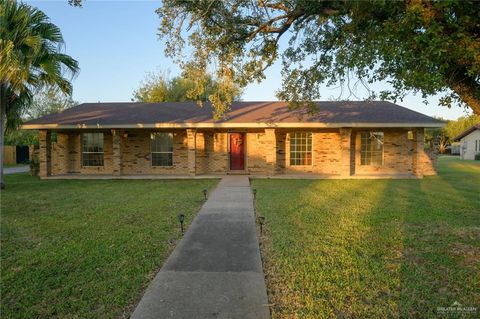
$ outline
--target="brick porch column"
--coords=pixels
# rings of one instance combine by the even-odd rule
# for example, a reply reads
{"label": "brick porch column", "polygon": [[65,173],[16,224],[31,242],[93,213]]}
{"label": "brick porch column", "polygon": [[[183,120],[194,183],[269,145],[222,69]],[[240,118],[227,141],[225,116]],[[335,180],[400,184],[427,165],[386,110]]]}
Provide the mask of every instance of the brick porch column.
{"label": "brick porch column", "polygon": [[41,177],[46,177],[51,175],[51,132],[46,130],[39,130],[39,164],[40,168],[39,175]]}
{"label": "brick porch column", "polygon": [[352,129],[350,128],[340,128],[341,149],[340,164],[340,175],[343,177],[349,177],[351,174],[352,159],[351,161]]}
{"label": "brick porch column", "polygon": [[122,151],[122,137],[123,131],[121,130],[112,130],[112,147],[113,171],[113,175],[118,176],[123,175],[123,170]]}
{"label": "brick porch column", "polygon": [[421,162],[421,158],[422,154],[424,151],[424,132],[423,128],[418,128],[413,130],[412,151],[412,171],[413,175],[418,176],[423,176],[423,167]]}
{"label": "brick porch column", "polygon": [[267,175],[275,175],[276,166],[277,158],[277,149],[276,130],[273,128],[269,128],[265,129],[265,141],[266,145],[265,150],[265,155],[267,167]]}
{"label": "brick porch column", "polygon": [[69,137],[68,133],[57,133],[57,140],[55,154],[57,157],[56,162],[57,166],[53,165],[52,169],[55,174],[65,174],[68,172],[69,156],[69,152],[68,148],[69,144]]}
{"label": "brick porch column", "polygon": [[187,137],[188,159],[188,173],[191,177],[196,175],[196,130],[194,129],[187,129]]}

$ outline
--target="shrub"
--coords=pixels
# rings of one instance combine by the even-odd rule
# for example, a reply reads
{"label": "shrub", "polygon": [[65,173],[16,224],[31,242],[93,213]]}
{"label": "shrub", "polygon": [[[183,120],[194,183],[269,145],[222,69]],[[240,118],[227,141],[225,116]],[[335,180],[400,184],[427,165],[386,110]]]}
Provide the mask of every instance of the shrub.
{"label": "shrub", "polygon": [[39,163],[40,165],[39,160],[38,151],[36,152],[34,151],[29,162],[30,168],[30,174],[33,176],[38,176],[40,168]]}

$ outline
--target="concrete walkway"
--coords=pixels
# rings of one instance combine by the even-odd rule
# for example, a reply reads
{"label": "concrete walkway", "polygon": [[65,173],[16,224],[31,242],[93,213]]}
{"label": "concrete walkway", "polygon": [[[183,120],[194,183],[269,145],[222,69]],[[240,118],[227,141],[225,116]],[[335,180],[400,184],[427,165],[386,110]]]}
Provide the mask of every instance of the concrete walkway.
{"label": "concrete walkway", "polygon": [[30,170],[30,169],[29,165],[20,165],[22,166],[4,167],[4,173],[5,175],[19,173],[29,172]]}
{"label": "concrete walkway", "polygon": [[183,238],[150,285],[131,317],[132,319],[147,318],[194,318],[263,319],[270,318],[265,284],[256,232],[252,194],[248,178],[244,176],[225,176],[214,191],[213,191]]}

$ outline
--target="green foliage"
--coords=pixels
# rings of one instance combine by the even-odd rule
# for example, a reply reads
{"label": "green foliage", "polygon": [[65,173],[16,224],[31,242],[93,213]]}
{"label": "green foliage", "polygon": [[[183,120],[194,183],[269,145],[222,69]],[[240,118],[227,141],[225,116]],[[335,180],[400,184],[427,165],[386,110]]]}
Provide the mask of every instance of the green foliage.
{"label": "green foliage", "polygon": [[467,162],[451,157],[440,157],[439,162],[439,175],[416,180],[252,180],[253,185],[257,190],[256,210],[265,218],[265,235],[262,239],[264,270],[266,275],[272,318],[442,318],[436,307],[449,307],[455,300],[467,307],[479,305],[478,285],[480,278],[480,221],[478,191],[480,180],[480,163],[471,161]]}
{"label": "green foliage", "polygon": [[[425,140],[429,148],[433,148],[435,144],[440,154],[445,153],[448,145],[454,142],[454,138],[464,131],[472,126],[477,123],[480,123],[480,115],[471,114],[473,115],[461,117],[456,120],[452,120],[446,121],[445,127],[441,128],[429,128],[425,130]],[[438,119],[442,120],[441,118]]]}
{"label": "green foliage", "polygon": [[[138,89],[133,92],[134,100],[142,102],[171,102],[194,101],[199,101],[203,102],[207,100],[209,96],[215,93],[218,87],[218,83],[209,75],[203,76],[205,80],[202,84],[203,86],[200,90],[197,86],[197,82],[189,78],[179,76],[170,78],[164,73],[148,73]],[[234,100],[238,100],[241,95],[241,91],[237,86],[235,90]]]}
{"label": "green foliage", "polygon": [[436,147],[436,149],[440,154],[444,154],[446,151],[447,147],[450,143],[450,139],[446,132],[444,128],[428,128],[426,129],[425,130],[425,140],[427,149],[432,149]]}
{"label": "green foliage", "polygon": [[33,152],[32,156],[29,162],[30,172],[31,175],[34,176],[38,176],[40,171],[40,162],[38,154],[38,150],[37,152]]}
{"label": "green foliage", "polygon": [[78,7],[82,7],[82,2],[84,1],[80,0],[68,0],[68,3],[72,6]]}
{"label": "green foliage", "polygon": [[7,145],[38,145],[38,132],[35,130],[9,130],[5,135],[5,139],[4,144]]}
{"label": "green foliage", "polygon": [[[77,104],[77,102],[73,101],[70,96],[64,94],[59,90],[51,88],[47,88],[41,90],[33,96],[33,100],[31,106],[27,109],[24,110],[24,114],[22,116],[22,121],[25,120],[35,119],[43,116],[60,112]],[[4,143],[7,145],[38,145],[38,136],[37,131],[16,129],[14,130],[8,130],[5,135],[5,139]]]}
{"label": "green foliage", "polygon": [[79,70],[77,61],[62,52],[64,44],[63,38],[59,28],[53,24],[43,12],[27,4],[13,0],[0,0],[0,48],[0,97],[2,130],[5,118],[8,129],[13,129],[19,125],[21,117],[31,104],[33,96],[35,91],[45,86],[51,86],[67,94],[71,94],[72,86],[66,76],[76,74]]}
{"label": "green foliage", "polygon": [[[32,103],[34,92],[45,87],[51,87],[69,95],[73,92],[68,76],[74,76],[79,71],[78,62],[63,52],[64,40],[60,30],[43,12],[25,3],[14,0],[0,0],[0,147],[3,147],[6,128],[10,131],[15,130],[21,123],[22,117],[28,110]],[[0,159],[0,187],[4,189],[3,176],[3,155]]]}
{"label": "green foliage", "polygon": [[74,106],[79,103],[73,100],[72,100],[71,96],[67,95],[55,88],[48,87],[38,91],[33,97],[33,101],[29,108],[25,109],[22,118],[26,120],[35,119],[47,115],[57,113]]}
{"label": "green foliage", "polygon": [[451,139],[455,138],[455,137],[475,124],[480,123],[480,115],[477,115],[473,114],[473,115],[461,117],[454,121],[448,121],[444,129],[446,133],[447,136]]}
{"label": "green foliage", "polygon": [[127,318],[148,284],[164,262],[181,236],[176,215],[181,212],[186,216],[186,225],[190,224],[200,206],[204,203],[202,189],[213,189],[217,181],[213,180],[142,181],[98,180],[94,181],[68,180],[45,181],[25,174],[15,174],[5,176],[10,188],[2,193],[1,208],[2,215],[1,224],[2,244],[0,265],[2,277],[0,281],[2,318]]}
{"label": "green foliage", "polygon": [[[386,81],[391,84],[392,90],[371,93],[371,98],[401,99],[409,92],[420,92],[424,97],[443,93],[442,105],[466,104],[480,114],[480,73],[478,19],[480,15],[480,7],[476,1],[377,1],[314,1],[306,0],[282,1],[278,0],[256,1],[245,0],[227,1],[201,0],[197,1],[165,0],[157,12],[161,18],[160,37],[166,41],[166,55],[174,58],[187,75],[195,79],[195,75],[204,73],[209,67],[215,68],[215,76],[221,80],[218,89],[225,97],[212,101],[220,113],[229,105],[229,85],[236,82],[242,86],[265,79],[265,70],[279,58],[283,60],[283,86],[278,93],[280,99],[290,101],[295,107],[320,98],[320,84],[350,88],[350,79],[357,78],[365,85],[379,81]],[[287,48],[282,52],[279,48],[280,38],[289,37]],[[194,51],[187,56],[186,48]]]}

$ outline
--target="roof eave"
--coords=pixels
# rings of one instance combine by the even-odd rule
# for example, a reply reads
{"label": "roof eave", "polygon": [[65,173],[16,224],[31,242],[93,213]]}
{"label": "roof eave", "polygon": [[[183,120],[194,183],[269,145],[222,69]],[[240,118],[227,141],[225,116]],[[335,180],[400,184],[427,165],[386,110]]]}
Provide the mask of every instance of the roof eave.
{"label": "roof eave", "polygon": [[381,123],[359,122],[331,123],[321,123],[317,122],[307,123],[303,122],[277,123],[262,122],[256,123],[252,122],[248,123],[214,123],[204,122],[202,123],[155,123],[145,124],[141,123],[131,124],[47,124],[24,124],[20,128],[28,130],[51,129],[131,129],[154,128],[338,128],[342,127],[363,128],[437,128],[444,127],[445,123],[411,123],[407,122],[403,123]]}
{"label": "roof eave", "polygon": [[479,129],[480,129],[480,128],[476,127],[477,126],[473,126],[471,127],[457,136],[453,138],[453,141],[459,141],[466,136],[470,135],[473,132]]}

